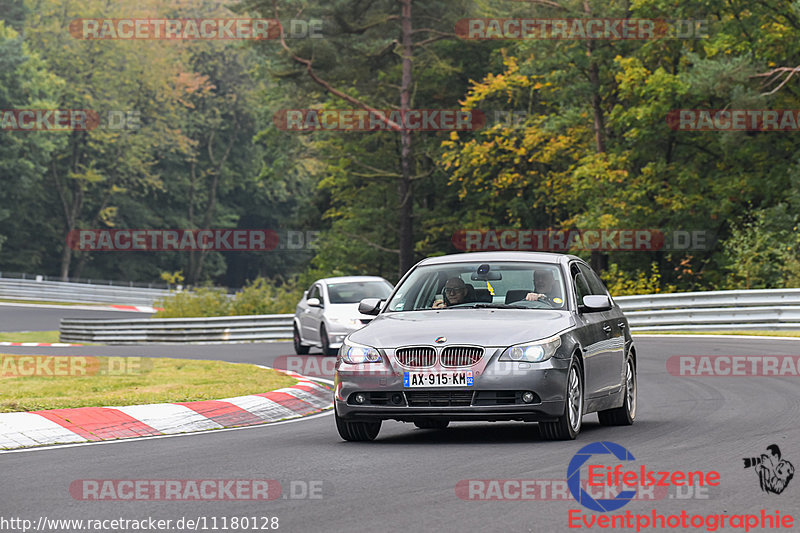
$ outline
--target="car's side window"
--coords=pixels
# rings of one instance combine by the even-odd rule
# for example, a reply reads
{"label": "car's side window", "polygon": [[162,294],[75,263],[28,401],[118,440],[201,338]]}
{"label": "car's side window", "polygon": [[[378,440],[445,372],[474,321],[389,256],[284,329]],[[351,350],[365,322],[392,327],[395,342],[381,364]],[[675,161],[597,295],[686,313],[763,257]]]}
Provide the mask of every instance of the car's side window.
{"label": "car's side window", "polygon": [[319,285],[314,285],[311,290],[310,290],[308,295],[308,299],[316,298],[320,300],[320,302],[322,302],[322,298],[320,289]]}
{"label": "car's side window", "polygon": [[608,295],[607,289],[602,281],[593,270],[584,265],[579,263],[578,266],[584,278],[587,282],[592,295]]}
{"label": "car's side window", "polygon": [[583,297],[592,294],[590,289],[583,275],[576,265],[573,264],[570,269],[571,275],[575,289],[578,305],[583,305]]}

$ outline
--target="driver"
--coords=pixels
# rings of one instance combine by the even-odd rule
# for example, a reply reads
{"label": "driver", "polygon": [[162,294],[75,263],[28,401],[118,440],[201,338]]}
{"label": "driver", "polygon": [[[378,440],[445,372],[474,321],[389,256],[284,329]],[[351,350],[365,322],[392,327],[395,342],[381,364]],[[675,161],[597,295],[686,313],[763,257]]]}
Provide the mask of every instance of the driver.
{"label": "driver", "polygon": [[534,272],[534,278],[535,292],[528,293],[525,299],[527,301],[543,301],[552,305],[559,305],[561,302],[554,302],[553,298],[556,298],[555,289],[556,289],[554,276],[552,272],[548,270],[540,270]]}
{"label": "driver", "polygon": [[465,303],[468,289],[462,278],[458,277],[452,277],[447,280],[443,290],[444,300],[436,300],[432,307],[435,308],[444,308],[448,306]]}

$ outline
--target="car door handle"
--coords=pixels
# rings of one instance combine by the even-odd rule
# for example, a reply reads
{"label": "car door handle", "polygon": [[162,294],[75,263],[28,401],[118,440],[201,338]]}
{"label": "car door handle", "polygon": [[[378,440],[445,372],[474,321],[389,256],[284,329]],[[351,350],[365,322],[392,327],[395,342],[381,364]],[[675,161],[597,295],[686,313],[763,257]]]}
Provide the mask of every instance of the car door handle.
{"label": "car door handle", "polygon": [[609,325],[607,324],[603,326],[603,330],[607,333],[611,333],[612,329],[613,328]]}

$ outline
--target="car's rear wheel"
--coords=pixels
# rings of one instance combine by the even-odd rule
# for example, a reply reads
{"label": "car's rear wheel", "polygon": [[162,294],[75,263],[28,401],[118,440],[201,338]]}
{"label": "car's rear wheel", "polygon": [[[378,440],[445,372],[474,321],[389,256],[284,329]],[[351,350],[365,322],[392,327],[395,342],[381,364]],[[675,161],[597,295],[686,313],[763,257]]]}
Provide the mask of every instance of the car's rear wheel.
{"label": "car's rear wheel", "polygon": [[381,427],[381,421],[349,421],[339,417],[338,413],[334,412],[335,421],[338,432],[342,439],[349,441],[373,441],[377,436]]}
{"label": "car's rear wheel", "polygon": [[584,410],[583,394],[584,390],[582,373],[579,364],[573,359],[567,375],[567,386],[564,412],[555,422],[539,422],[540,435],[547,440],[572,440],[576,438],[581,429]]}
{"label": "car's rear wheel", "polygon": [[598,418],[601,425],[608,426],[619,426],[632,425],[634,421],[636,413],[637,395],[637,382],[635,365],[632,358],[629,355],[626,360],[625,399],[621,407],[598,412]]}
{"label": "car's rear wheel", "polygon": [[308,355],[310,347],[302,344],[302,340],[298,329],[296,325],[293,328],[293,339],[294,349],[297,355]]}
{"label": "car's rear wheel", "polygon": [[413,422],[415,426],[420,429],[439,429],[439,430],[447,428],[449,425],[449,420],[427,419],[420,419]]}
{"label": "car's rear wheel", "polygon": [[320,328],[321,343],[323,355],[329,356],[336,355],[337,351],[335,349],[331,349],[330,342],[324,323]]}

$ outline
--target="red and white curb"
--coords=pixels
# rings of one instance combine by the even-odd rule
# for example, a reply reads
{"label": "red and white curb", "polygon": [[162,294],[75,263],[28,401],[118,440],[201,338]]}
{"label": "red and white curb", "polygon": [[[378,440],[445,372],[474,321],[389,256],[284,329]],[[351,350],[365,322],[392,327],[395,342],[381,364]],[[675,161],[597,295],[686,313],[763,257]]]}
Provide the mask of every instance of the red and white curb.
{"label": "red and white curb", "polygon": [[117,304],[99,305],[60,305],[55,303],[51,304],[17,303],[19,302],[0,302],[0,306],[9,307],[42,308],[68,310],[117,311],[151,313],[164,310],[162,308],[148,306],[126,305]]}
{"label": "red and white curb", "polygon": [[59,343],[45,343],[23,342],[0,342],[0,346],[10,346],[33,347],[67,347],[84,346],[81,344]]}
{"label": "red and white curb", "polygon": [[297,373],[278,370],[299,380],[294,386],[264,393],[217,400],[127,406],[123,407],[91,407],[11,413],[0,413],[0,450],[58,444],[79,443],[140,437],[166,435],[262,424],[306,416],[331,408],[333,404],[332,390]]}

